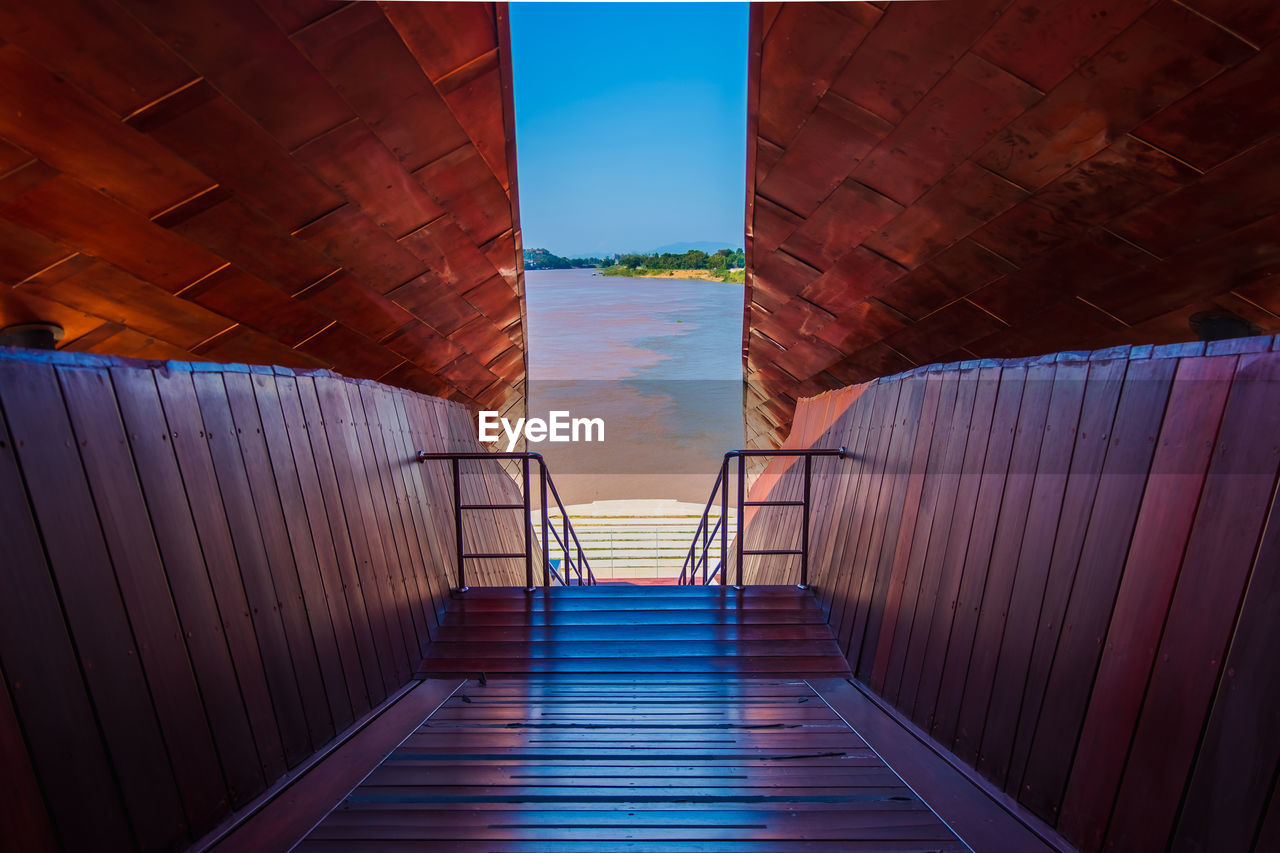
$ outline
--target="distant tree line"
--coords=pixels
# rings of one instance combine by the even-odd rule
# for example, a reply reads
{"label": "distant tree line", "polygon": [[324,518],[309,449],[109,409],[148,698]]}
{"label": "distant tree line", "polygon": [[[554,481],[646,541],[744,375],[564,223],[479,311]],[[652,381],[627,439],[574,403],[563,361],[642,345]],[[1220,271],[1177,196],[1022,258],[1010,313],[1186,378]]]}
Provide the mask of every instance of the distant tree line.
{"label": "distant tree line", "polygon": [[525,249],[523,254],[525,269],[540,270],[573,269],[582,268],[598,268],[612,265],[615,261],[613,257],[599,258],[595,257],[577,258],[567,258],[553,254],[545,249]]}
{"label": "distant tree line", "polygon": [[671,253],[651,254],[623,253],[618,256],[617,265],[631,269],[654,269],[661,270],[706,269],[715,272],[721,272],[745,267],[745,255],[743,249],[732,250],[726,248],[711,254],[700,250],[691,250],[678,254]]}
{"label": "distant tree line", "polygon": [[523,253],[525,268],[532,270],[545,270],[617,267],[630,270],[707,270],[721,274],[745,268],[745,254],[741,248],[735,250],[726,248],[710,254],[701,250],[690,250],[683,253],[624,253],[614,256],[568,258],[556,255],[545,249],[525,249]]}

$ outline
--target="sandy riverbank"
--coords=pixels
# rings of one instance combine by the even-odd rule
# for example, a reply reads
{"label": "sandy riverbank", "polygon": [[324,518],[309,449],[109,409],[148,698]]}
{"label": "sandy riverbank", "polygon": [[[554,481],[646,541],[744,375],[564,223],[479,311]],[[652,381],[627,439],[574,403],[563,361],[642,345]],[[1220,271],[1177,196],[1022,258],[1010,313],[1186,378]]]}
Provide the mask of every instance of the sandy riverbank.
{"label": "sandy riverbank", "polygon": [[703,269],[684,269],[680,270],[637,270],[631,275],[603,276],[610,278],[650,277],[655,278],[668,278],[709,281],[723,283],[722,274]]}

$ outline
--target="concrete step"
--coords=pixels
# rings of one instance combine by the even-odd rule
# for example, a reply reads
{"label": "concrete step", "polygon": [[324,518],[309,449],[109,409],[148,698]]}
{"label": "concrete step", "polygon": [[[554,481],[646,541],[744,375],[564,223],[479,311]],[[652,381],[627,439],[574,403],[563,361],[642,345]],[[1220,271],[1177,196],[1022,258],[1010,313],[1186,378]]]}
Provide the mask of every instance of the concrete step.
{"label": "concrete step", "polygon": [[[665,500],[605,501],[567,507],[568,514],[587,561],[598,580],[633,578],[647,580],[678,577],[688,555],[690,545],[702,516],[704,506]],[[549,521],[558,533],[562,531],[561,515],[557,512],[549,514]],[[718,561],[718,535],[712,545],[712,562]],[[532,516],[535,530],[541,526],[541,513],[536,511]],[[732,509],[729,520],[729,538],[733,538],[735,527]],[[713,526],[720,517],[717,506],[710,519]],[[554,560],[558,550],[553,544],[551,555]]]}

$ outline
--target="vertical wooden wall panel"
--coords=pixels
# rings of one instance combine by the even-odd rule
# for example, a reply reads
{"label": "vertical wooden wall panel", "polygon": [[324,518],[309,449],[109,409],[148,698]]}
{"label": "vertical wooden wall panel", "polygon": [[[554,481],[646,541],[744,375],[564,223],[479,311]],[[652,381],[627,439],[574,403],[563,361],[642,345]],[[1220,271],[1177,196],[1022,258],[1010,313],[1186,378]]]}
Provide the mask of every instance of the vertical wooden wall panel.
{"label": "vertical wooden wall panel", "polygon": [[[221,378],[252,501],[250,505],[256,516],[274,599],[278,606],[304,716],[312,745],[317,746],[328,741],[335,731],[316,646],[316,635],[324,636],[323,629],[314,624],[307,611],[292,541],[287,530],[278,483],[265,440],[263,424],[249,372],[225,371]],[[211,374],[199,373],[196,381],[207,378]],[[214,400],[221,403],[220,394]]]}
{"label": "vertical wooden wall panel", "polygon": [[[857,677],[952,753],[1085,851],[1263,851],[1277,833],[1274,790],[1280,751],[1274,723],[1280,707],[1274,676],[1280,457],[1280,338],[1251,338],[1171,346],[1120,347],[999,362],[982,360],[923,368],[799,403],[788,448],[853,442],[860,460],[841,487],[824,491],[811,519],[812,576]],[[757,478],[753,500],[794,494],[796,468],[773,464]],[[792,533],[754,517],[742,535],[756,547],[789,547]],[[748,582],[777,579],[778,563],[762,557],[749,563]],[[852,390],[850,407],[833,404]]]}
{"label": "vertical wooden wall panel", "polygon": [[[0,657],[15,711],[24,728],[33,765],[49,806],[48,812],[63,844],[75,849],[131,850],[135,843],[71,637],[66,626],[37,525],[32,516],[15,453],[15,442],[4,420],[0,418],[0,507],[5,523],[0,525],[0,544],[6,557],[6,594],[0,597]],[[0,404],[8,409],[7,395],[0,397]]]}
{"label": "vertical wooden wall panel", "polygon": [[920,685],[912,714],[921,727],[931,731],[958,599],[982,474],[989,448],[1001,374],[1000,367],[984,367],[975,371],[977,386],[973,412],[966,430],[963,461],[953,475],[956,485],[950,528],[943,552],[938,588],[933,601],[933,612],[928,621]]}
{"label": "vertical wooden wall panel", "polygon": [[1045,686],[1042,710],[1038,713],[1028,764],[1022,779],[1020,800],[1046,820],[1056,820],[1088,699],[1080,685],[1093,684],[1097,666],[1146,483],[1176,364],[1170,358],[1129,362],[1114,424],[1109,432],[1097,490]]}
{"label": "vertical wooden wall panel", "polygon": [[[320,571],[318,551],[307,514],[308,510],[288,433],[275,375],[256,371],[242,378],[227,376],[234,411],[236,402],[247,410],[250,401],[256,404],[256,412],[246,411],[243,417],[251,427],[257,417],[289,544],[289,554],[295,565],[298,585],[322,680],[329,713],[330,734],[343,729],[354,719],[344,668],[343,654],[339,651],[334,615],[329,604],[342,601],[341,588],[332,588],[332,600],[326,595],[325,584]],[[275,515],[273,506],[268,514]],[[251,435],[247,441],[255,443]]]}
{"label": "vertical wooden wall panel", "polygon": [[874,657],[872,639],[879,635],[892,575],[892,559],[897,542],[893,535],[899,526],[908,492],[910,468],[921,423],[921,415],[925,402],[926,381],[924,377],[909,378],[900,398],[894,424],[894,433],[887,462],[886,487],[889,491],[887,512],[878,514],[874,536],[868,546],[868,556],[872,578],[861,626],[857,624],[849,646],[850,665],[865,678],[869,674]]}
{"label": "vertical wooden wall panel", "polygon": [[944,661],[939,668],[939,686],[930,731],[939,742],[950,743],[953,739],[971,653],[1000,511],[1024,392],[1027,369],[1022,363],[1002,367],[998,381],[997,397],[990,428],[990,440],[980,472],[971,472],[977,474],[976,492],[972,495],[973,513],[955,598],[952,604],[953,612]]}
{"label": "vertical wooden wall panel", "polygon": [[1002,785],[1007,774],[1028,674],[1056,529],[1068,480],[1068,470],[1085,391],[1088,364],[1060,363],[1056,372],[1048,419],[1038,460],[1036,481],[1030,497],[1026,524],[1016,561],[1010,605],[1003,634],[977,764],[979,770]]}
{"label": "vertical wooden wall panel", "polygon": [[387,575],[386,560],[379,537],[351,411],[344,382],[328,377],[315,377],[315,386],[337,478],[338,491],[346,520],[346,526],[355,558],[355,564],[368,611],[382,676],[382,687],[375,700],[375,704],[393,691],[408,675],[407,651],[399,634],[399,624],[390,599],[390,592],[383,580]]}
{"label": "vertical wooden wall panel", "polygon": [[1010,788],[1014,787],[1024,772],[1037,720],[1042,709],[1045,689],[1075,576],[1111,435],[1124,378],[1127,358],[1090,362],[1081,413],[1057,525],[1052,537],[1053,547],[1040,604],[1040,612],[1024,686],[1018,724],[1008,767]]}
{"label": "vertical wooden wall panel", "polygon": [[33,853],[56,853],[59,848],[40,787],[31,763],[27,745],[13,705],[3,672],[0,670],[0,765],[6,769],[0,780],[0,848]]}
{"label": "vertical wooden wall panel", "polygon": [[378,600],[373,589],[365,589],[356,551],[357,534],[349,527],[335,460],[329,442],[326,422],[320,411],[315,384],[311,377],[298,377],[292,381],[298,397],[300,409],[292,413],[302,418],[301,424],[309,440],[328,526],[328,536],[332,546],[352,628],[354,643],[358,651],[365,692],[362,698],[357,695],[357,714],[378,704],[386,695],[386,678],[380,631],[381,618],[376,606]]}
{"label": "vertical wooden wall panel", "polygon": [[124,606],[53,366],[48,364],[23,366],[7,361],[0,365],[4,412],[12,434],[36,522],[44,530],[58,533],[43,536],[49,563],[64,608],[121,793],[140,845],[161,850],[187,835],[176,784]]}
{"label": "vertical wooden wall panel", "polygon": [[1226,649],[1275,488],[1280,431],[1267,426],[1280,423],[1280,353],[1242,356],[1228,399],[1219,437],[1168,616],[1104,847],[1136,851],[1163,849],[1172,830],[1183,789],[1218,682]]}
{"label": "vertical wooden wall panel", "polygon": [[[217,826],[406,683],[429,645],[451,578],[452,494],[448,484],[412,459],[415,449],[480,449],[466,411],[456,404],[333,374],[236,365],[141,362],[91,355],[0,350],[0,552],[6,557],[0,612],[0,754],[4,759],[6,805],[28,813],[20,827],[0,826],[4,850],[165,851],[184,848]],[[497,466],[481,483],[487,494],[514,501],[515,486]],[[515,573],[493,565],[486,576],[501,585],[523,582]],[[430,434],[417,429],[430,412],[443,414]]]}
{"label": "vertical wooden wall panel", "polygon": [[1246,850],[1266,813],[1268,786],[1273,786],[1280,768],[1280,734],[1271,711],[1280,706],[1280,679],[1275,678],[1275,652],[1280,646],[1280,563],[1280,492],[1272,500],[1271,509],[1227,657],[1180,814],[1173,851]]}
{"label": "vertical wooden wall panel", "polygon": [[890,581],[886,594],[883,617],[877,632],[868,631],[858,669],[858,676],[882,690],[888,665],[888,658],[903,602],[907,595],[907,567],[911,537],[909,532],[915,529],[934,430],[942,384],[941,376],[927,374],[920,379],[924,384],[924,398],[908,459],[909,469],[905,472],[902,514],[885,536]]}
{"label": "vertical wooden wall panel", "polygon": [[149,522],[165,566],[184,566],[183,572],[167,572],[167,581],[178,613],[228,787],[228,794],[233,805],[242,805],[265,787],[265,764],[260,759],[246,701],[255,682],[248,670],[243,677],[236,671],[236,654],[244,650],[242,644],[232,639],[248,625],[243,610],[221,609],[201,545],[175,452],[178,438],[165,419],[155,378],[147,371],[116,367],[111,370],[112,382],[147,506]]}
{"label": "vertical wooden wall panel", "polygon": [[94,501],[137,644],[139,658],[151,688],[151,695],[188,819],[197,833],[210,830],[229,805],[226,785],[164,569],[109,377],[106,371],[61,366],[58,372]]}
{"label": "vertical wooden wall panel", "polygon": [[884,639],[888,643],[885,680],[883,689],[886,696],[896,699],[900,692],[904,667],[919,603],[928,540],[935,517],[934,511],[952,429],[952,418],[957,402],[958,376],[954,371],[940,376],[939,407],[929,444],[928,456],[914,526],[901,528],[898,553],[903,561],[904,584],[893,635]]}
{"label": "vertical wooden wall panel", "polygon": [[871,459],[871,470],[867,472],[867,490],[864,497],[865,510],[859,525],[859,536],[853,548],[854,558],[850,573],[852,580],[850,606],[846,608],[837,640],[847,653],[860,646],[875,588],[876,568],[874,558],[878,553],[878,543],[883,536],[883,516],[889,503],[894,479],[892,465],[895,438],[901,441],[896,414],[903,403],[903,386],[899,384],[883,395],[883,403],[875,417],[877,441]]}
{"label": "vertical wooden wall panel", "polygon": [[[287,767],[299,763],[311,750],[304,699],[291,646],[299,646],[303,639],[291,630],[286,613],[297,605],[293,600],[286,601],[276,588],[258,515],[262,510],[256,507],[236,429],[232,420],[223,374],[193,370],[191,376],[206,443],[238,572],[256,634],[265,676]],[[272,536],[282,532],[273,528]]]}
{"label": "vertical wooden wall panel", "polygon": [[1051,362],[1030,365],[1018,417],[1018,425],[1010,461],[1010,473],[1003,483],[1000,513],[989,563],[967,672],[961,674],[963,696],[957,722],[954,743],[957,756],[976,765],[983,732],[997,673],[997,665],[1009,617],[1017,566],[1033,492],[1037,482],[1037,469],[1055,382],[1056,365]]}
{"label": "vertical wooden wall panel", "polygon": [[1186,544],[1237,361],[1233,355],[1182,360],[1178,368],[1139,515],[1136,522],[1084,724],[1074,762],[1075,770],[1062,807],[1061,825],[1088,850],[1099,850],[1137,719]]}
{"label": "vertical wooden wall panel", "polygon": [[197,533],[232,655],[265,779],[279,778],[287,766],[265,667],[265,652],[260,648],[256,622],[251,613],[218,484],[190,373],[173,369],[155,376],[182,476],[182,484],[191,507]]}

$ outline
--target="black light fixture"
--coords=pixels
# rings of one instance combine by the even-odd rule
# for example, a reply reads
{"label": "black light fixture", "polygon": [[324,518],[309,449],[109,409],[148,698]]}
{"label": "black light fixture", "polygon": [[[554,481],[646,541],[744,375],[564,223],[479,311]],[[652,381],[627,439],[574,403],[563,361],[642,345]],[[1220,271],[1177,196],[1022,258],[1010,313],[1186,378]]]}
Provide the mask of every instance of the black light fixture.
{"label": "black light fixture", "polygon": [[1242,317],[1224,308],[1195,313],[1189,317],[1189,326],[1201,341],[1212,341],[1254,336],[1261,334],[1261,329]]}
{"label": "black light fixture", "polygon": [[0,346],[17,347],[36,349],[53,350],[64,335],[64,329],[59,324],[44,322],[27,322],[0,328]]}

